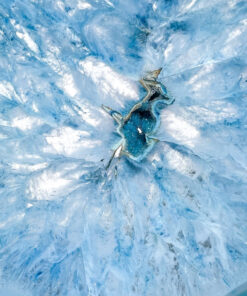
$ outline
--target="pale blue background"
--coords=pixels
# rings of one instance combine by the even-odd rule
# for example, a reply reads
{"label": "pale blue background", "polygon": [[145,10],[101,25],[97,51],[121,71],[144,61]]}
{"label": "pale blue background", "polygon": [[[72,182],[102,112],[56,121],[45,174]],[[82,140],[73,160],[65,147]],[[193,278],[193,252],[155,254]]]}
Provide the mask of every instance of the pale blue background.
{"label": "pale blue background", "polygon": [[[247,272],[247,156],[247,100],[247,2],[236,0],[166,0],[118,0],[93,1],[75,0],[59,1],[37,0],[1,0],[0,5],[0,249],[0,277],[1,295],[67,296],[172,296],[223,295],[245,281]],[[144,71],[163,67],[160,79],[174,96],[176,102],[161,112],[161,127],[156,135],[161,141],[142,163],[137,164],[124,158],[116,162],[118,175],[114,174],[114,168],[106,172],[104,167],[111,155],[111,149],[119,140],[113,120],[100,108],[103,103],[125,114],[139,100],[140,91],[138,81]]]}

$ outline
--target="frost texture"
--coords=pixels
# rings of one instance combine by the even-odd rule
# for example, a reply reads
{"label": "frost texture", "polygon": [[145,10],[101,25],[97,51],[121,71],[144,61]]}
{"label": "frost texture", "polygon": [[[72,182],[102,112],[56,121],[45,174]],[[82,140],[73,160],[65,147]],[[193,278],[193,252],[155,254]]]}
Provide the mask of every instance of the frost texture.
{"label": "frost texture", "polygon": [[[0,4],[0,142],[0,277],[1,295],[33,295],[104,296],[223,295],[246,280],[247,266],[247,160],[246,156],[247,146],[247,94],[247,2],[234,0],[221,1],[191,0],[158,1],[112,0],[99,1],[69,0],[62,1],[36,0],[3,0]],[[175,103],[162,111],[160,128],[157,136],[161,141],[141,164],[123,158],[117,163],[117,177],[113,166],[107,173],[104,168],[112,153],[110,149],[118,140],[112,120],[99,107],[104,104],[124,113],[137,102],[140,94],[138,79],[145,70],[152,70],[163,67],[160,79],[176,99]]]}

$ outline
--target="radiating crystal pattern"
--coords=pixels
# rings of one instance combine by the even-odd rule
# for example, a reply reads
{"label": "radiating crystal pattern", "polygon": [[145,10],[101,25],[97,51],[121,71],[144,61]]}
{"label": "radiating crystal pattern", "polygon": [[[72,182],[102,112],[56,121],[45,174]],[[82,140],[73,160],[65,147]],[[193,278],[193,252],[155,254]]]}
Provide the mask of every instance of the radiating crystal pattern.
{"label": "radiating crystal pattern", "polygon": [[[240,0],[140,0],[1,0],[0,5],[0,296],[146,296],[223,296],[246,281],[247,267],[247,136],[247,2]],[[160,125],[154,136],[159,140],[150,152],[139,162],[125,156],[113,159],[111,166],[106,170],[114,146],[120,139],[112,118],[102,110],[101,105],[109,106],[125,115],[145,94],[138,81],[145,72],[162,68],[159,79],[176,100],[172,105],[159,110]]]}

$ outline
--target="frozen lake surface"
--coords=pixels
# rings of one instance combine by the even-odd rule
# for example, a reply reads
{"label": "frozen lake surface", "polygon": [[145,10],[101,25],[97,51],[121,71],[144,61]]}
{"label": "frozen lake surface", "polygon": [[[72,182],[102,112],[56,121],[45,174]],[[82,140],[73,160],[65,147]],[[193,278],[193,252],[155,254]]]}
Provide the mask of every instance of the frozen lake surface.
{"label": "frozen lake surface", "polygon": [[[1,0],[0,8],[0,296],[175,296],[222,296],[246,281],[247,265],[247,1],[238,0],[117,0]],[[102,103],[124,114],[145,94],[138,81],[146,71],[153,70],[163,67],[159,79],[173,95],[175,102],[160,111],[160,126],[155,135],[160,141],[140,163],[122,156],[119,161],[114,159],[109,170],[105,170],[113,149],[120,139],[113,121],[101,108]]]}

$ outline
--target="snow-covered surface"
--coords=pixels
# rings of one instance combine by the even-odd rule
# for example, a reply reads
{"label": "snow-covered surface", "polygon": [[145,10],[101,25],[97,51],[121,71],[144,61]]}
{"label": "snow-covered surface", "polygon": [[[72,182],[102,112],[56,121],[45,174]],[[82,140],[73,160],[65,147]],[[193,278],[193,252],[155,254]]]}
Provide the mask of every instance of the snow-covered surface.
{"label": "snow-covered surface", "polygon": [[[223,295],[246,281],[247,267],[247,90],[247,2],[239,0],[165,0],[97,0],[63,0],[1,0],[0,5],[0,258],[0,295],[42,296],[46,295],[135,296]],[[104,168],[111,155],[111,148],[119,141],[113,121],[100,107],[102,103],[125,114],[137,102],[140,92],[138,80],[143,72],[163,67],[160,79],[174,96],[176,102],[162,111],[160,128],[156,136],[161,140],[145,160],[138,164],[125,158],[115,163],[108,172]]]}

